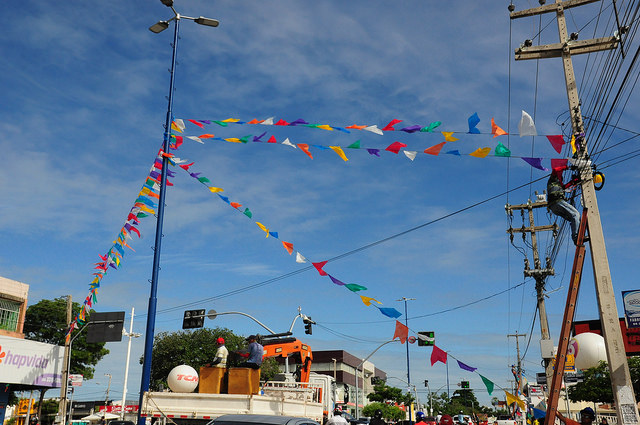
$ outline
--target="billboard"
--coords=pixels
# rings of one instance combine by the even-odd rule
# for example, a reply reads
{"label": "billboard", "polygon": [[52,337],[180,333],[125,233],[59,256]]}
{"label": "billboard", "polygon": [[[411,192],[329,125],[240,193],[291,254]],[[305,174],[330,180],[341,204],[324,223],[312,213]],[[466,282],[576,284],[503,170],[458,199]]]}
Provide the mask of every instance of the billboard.
{"label": "billboard", "polygon": [[640,328],[640,290],[634,290],[632,291],[622,291],[622,295],[625,313],[627,328]]}
{"label": "billboard", "polygon": [[64,347],[12,337],[0,336],[0,383],[21,384],[56,388],[60,388],[63,367]]}
{"label": "billboard", "polygon": [[[628,356],[635,356],[640,355],[640,328],[628,328],[624,317],[620,318],[619,317],[620,327],[627,357]],[[574,335],[586,332],[590,332],[602,335],[602,329],[600,320],[588,320],[584,321],[577,321],[573,323],[573,333]]]}

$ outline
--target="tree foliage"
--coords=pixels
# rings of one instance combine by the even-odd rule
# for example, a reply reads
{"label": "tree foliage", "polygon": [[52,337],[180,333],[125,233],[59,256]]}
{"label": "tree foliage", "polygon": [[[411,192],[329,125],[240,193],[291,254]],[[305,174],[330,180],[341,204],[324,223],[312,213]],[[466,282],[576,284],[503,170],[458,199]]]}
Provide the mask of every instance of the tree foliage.
{"label": "tree foliage", "polygon": [[[68,325],[66,319],[67,302],[66,297],[59,297],[52,300],[42,300],[28,307],[26,312],[24,330],[25,338],[27,339],[61,346],[65,344],[65,338]],[[86,343],[86,331],[80,332],[75,330],[70,360],[70,373],[83,375],[85,379],[92,379],[96,364],[110,351],[105,348],[105,343]],[[73,302],[72,307],[72,315],[74,316],[79,313],[81,307],[79,303]]]}
{"label": "tree foliage", "polygon": [[370,401],[384,403],[393,402],[393,403],[409,405],[414,399],[410,393],[404,393],[401,389],[389,386],[383,381],[379,381],[373,388],[374,392],[367,395],[367,397]]}
{"label": "tree foliage", "polygon": [[[601,362],[598,366],[588,369],[584,373],[584,381],[569,388],[569,399],[574,402],[579,401],[586,401],[596,403],[613,403],[613,399],[612,386],[610,378],[609,369],[606,362]],[[640,357],[629,357],[628,361],[634,392],[637,394],[640,389]]]}
{"label": "tree foliage", "polygon": [[[194,330],[185,330],[173,332],[162,332],[155,335],[152,354],[152,361],[150,385],[151,390],[159,390],[167,386],[166,380],[169,373],[176,366],[185,364],[191,366],[197,371],[203,366],[214,359],[217,348],[216,340],[220,337],[225,338],[225,345],[229,352],[228,363],[230,367],[236,366],[246,360],[235,353],[246,349],[248,345],[244,337],[234,334],[231,330],[224,328],[202,328]],[[261,368],[261,380],[266,381],[272,378],[279,370],[277,362],[273,359],[265,359]],[[140,358],[141,365],[144,359]]]}
{"label": "tree foliage", "polygon": [[383,418],[389,421],[397,421],[406,418],[406,413],[398,407],[394,405],[389,405],[385,403],[378,402],[374,402],[369,404],[363,408],[362,412],[363,416],[373,417],[376,410],[381,410]]}

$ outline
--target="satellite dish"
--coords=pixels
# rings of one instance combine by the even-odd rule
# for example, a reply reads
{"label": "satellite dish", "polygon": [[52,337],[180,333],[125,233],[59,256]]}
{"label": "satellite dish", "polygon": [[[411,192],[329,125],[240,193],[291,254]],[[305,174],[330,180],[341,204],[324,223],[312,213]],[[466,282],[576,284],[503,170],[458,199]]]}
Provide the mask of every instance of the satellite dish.
{"label": "satellite dish", "polygon": [[217,316],[217,312],[213,309],[212,309],[208,311],[207,316],[208,318],[212,320],[216,318]]}

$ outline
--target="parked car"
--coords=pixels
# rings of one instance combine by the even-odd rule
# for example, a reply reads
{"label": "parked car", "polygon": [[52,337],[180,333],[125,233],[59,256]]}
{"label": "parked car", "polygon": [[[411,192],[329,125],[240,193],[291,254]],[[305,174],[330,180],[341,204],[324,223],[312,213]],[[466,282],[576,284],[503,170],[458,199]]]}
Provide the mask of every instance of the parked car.
{"label": "parked car", "polygon": [[350,425],[356,425],[369,424],[369,418],[367,417],[362,417],[357,419],[347,412],[343,411],[341,415],[344,418],[348,421]]}
{"label": "parked car", "polygon": [[237,414],[230,414],[221,416],[207,423],[207,425],[256,425],[260,424],[269,425],[320,425],[319,423],[309,418],[285,416],[267,415]]}

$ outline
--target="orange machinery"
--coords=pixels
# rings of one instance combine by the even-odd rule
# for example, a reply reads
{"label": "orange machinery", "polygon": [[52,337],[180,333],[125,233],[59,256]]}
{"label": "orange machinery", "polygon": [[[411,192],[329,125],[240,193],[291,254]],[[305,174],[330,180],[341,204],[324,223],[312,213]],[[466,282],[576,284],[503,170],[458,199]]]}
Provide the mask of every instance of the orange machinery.
{"label": "orange machinery", "polygon": [[298,364],[295,375],[299,375],[298,382],[309,383],[310,370],[312,361],[312,352],[309,346],[303,343],[294,337],[288,338],[280,338],[271,340],[263,339],[264,357],[281,357],[285,359],[292,358]]}

